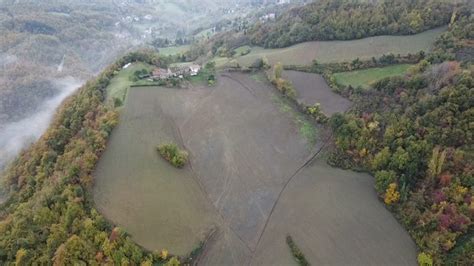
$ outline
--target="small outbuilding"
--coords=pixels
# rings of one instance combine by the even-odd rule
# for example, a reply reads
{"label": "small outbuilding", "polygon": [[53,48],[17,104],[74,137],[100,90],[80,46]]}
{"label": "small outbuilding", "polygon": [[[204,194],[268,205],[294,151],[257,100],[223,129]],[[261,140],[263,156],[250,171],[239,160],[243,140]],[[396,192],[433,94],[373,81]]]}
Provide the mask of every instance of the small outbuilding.
{"label": "small outbuilding", "polygon": [[190,74],[192,76],[196,76],[199,72],[201,70],[201,66],[197,64],[194,64],[189,66]]}

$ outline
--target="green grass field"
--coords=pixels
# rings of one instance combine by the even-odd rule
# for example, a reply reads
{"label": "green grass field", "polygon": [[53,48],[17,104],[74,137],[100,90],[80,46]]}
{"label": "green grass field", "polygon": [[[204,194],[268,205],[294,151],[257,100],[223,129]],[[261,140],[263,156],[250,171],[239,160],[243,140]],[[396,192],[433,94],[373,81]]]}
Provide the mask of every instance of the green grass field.
{"label": "green grass field", "polygon": [[152,70],[153,66],[147,64],[141,63],[134,63],[127,68],[120,70],[116,76],[111,80],[110,84],[107,88],[107,99],[110,100],[116,98],[120,99],[124,101],[126,96],[127,90],[134,82],[130,79],[135,71],[143,69]]}
{"label": "green grass field", "polygon": [[243,46],[242,46],[235,49],[234,50],[237,56],[239,56],[243,54],[248,53],[251,51],[252,47],[247,45]]}
{"label": "green grass field", "polygon": [[347,86],[367,88],[374,82],[384,78],[396,76],[400,76],[404,75],[411,66],[410,64],[400,64],[386,67],[378,68],[373,68],[355,71],[347,72],[335,73],[334,75],[336,82],[342,85]]}
{"label": "green grass field", "polygon": [[159,54],[167,56],[169,55],[173,55],[185,53],[190,47],[190,45],[182,45],[180,46],[172,46],[163,48],[159,48]]}

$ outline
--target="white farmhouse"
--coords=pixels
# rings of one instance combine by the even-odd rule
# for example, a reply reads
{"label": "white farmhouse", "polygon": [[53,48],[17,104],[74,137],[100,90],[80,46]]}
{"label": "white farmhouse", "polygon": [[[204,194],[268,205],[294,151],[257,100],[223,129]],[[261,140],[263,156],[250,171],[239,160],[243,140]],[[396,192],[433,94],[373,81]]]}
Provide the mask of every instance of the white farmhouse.
{"label": "white farmhouse", "polygon": [[196,64],[191,65],[189,67],[191,77],[192,76],[196,76],[199,72],[201,68],[201,66]]}

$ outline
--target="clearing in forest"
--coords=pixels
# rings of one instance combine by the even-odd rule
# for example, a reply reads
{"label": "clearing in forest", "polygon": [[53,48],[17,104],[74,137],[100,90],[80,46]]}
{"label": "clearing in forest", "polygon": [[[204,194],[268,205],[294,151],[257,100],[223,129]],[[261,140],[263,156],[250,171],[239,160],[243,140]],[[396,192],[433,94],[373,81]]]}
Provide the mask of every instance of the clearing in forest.
{"label": "clearing in forest", "polygon": [[336,73],[333,75],[337,83],[344,86],[361,87],[365,89],[369,88],[373,83],[379,80],[390,77],[397,76],[403,76],[412,65],[408,64],[399,64],[385,67],[375,68],[366,69],[353,71]]}
{"label": "clearing in forest", "polygon": [[[342,62],[351,61],[357,58],[362,60],[381,57],[382,55],[391,53],[395,55],[405,55],[409,53],[414,54],[423,51],[429,51],[432,47],[435,39],[445,31],[447,27],[441,27],[430,30],[415,35],[399,36],[379,36],[347,41],[316,41],[300,43],[289,47],[276,49],[266,49],[259,47],[252,47],[250,53],[243,56],[236,55],[235,59],[241,66],[249,66],[258,58],[266,57],[271,65],[281,62],[287,65],[310,65],[315,59],[320,63]],[[219,66],[224,66],[231,60],[226,58],[216,58],[216,64]]]}
{"label": "clearing in forest", "polygon": [[[106,151],[97,168],[94,195],[98,208],[107,217],[125,228],[135,241],[152,250],[166,248],[176,254],[187,254],[208,229],[217,228],[216,232],[207,243],[199,262],[203,265],[290,264],[292,259],[285,242],[286,235],[291,234],[310,260],[340,264],[348,262],[349,255],[339,256],[345,252],[350,255],[359,254],[355,258],[361,264],[367,264],[373,260],[382,264],[414,262],[416,250],[412,241],[378,200],[368,176],[331,168],[323,163],[322,167],[308,164],[324,147],[328,136],[322,128],[311,123],[293,109],[260,74],[221,73],[215,87],[193,86],[187,89],[178,89],[157,87],[131,88],[118,126],[113,132]],[[189,152],[189,164],[182,169],[176,169],[163,160],[156,152],[155,146],[164,141],[172,141]],[[320,250],[312,247],[321,247],[325,243],[329,243]]]}

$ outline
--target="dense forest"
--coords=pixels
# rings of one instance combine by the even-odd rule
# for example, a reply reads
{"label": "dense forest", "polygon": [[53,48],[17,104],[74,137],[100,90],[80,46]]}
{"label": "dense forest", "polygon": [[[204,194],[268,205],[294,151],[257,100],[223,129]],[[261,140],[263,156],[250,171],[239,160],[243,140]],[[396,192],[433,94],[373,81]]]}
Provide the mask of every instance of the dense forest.
{"label": "dense forest", "polygon": [[[455,6],[445,1],[410,0],[390,1],[381,1],[377,3],[354,1],[332,1],[324,0],[291,9],[282,14],[273,22],[258,23],[249,32],[252,43],[261,46],[271,48],[285,47],[294,44],[306,41],[323,40],[350,40],[379,35],[404,35],[418,33],[425,30],[448,24]],[[466,9],[459,12],[468,12]]]}
{"label": "dense forest", "polygon": [[136,264],[148,265],[157,260],[164,262],[168,259],[166,254],[149,254],[136,245],[120,228],[114,227],[94,209],[88,190],[93,183],[91,173],[100,155],[105,149],[107,138],[118,121],[118,114],[110,103],[104,103],[106,88],[110,80],[125,63],[136,61],[142,61],[158,66],[162,65],[160,58],[150,52],[145,51],[128,54],[109,67],[94,80],[88,82],[64,103],[58,112],[51,126],[41,139],[19,157],[6,172],[5,185],[11,197],[0,208],[0,264],[32,265],[37,264],[71,265],[81,262],[89,264],[105,263],[118,264]]}
{"label": "dense forest", "polygon": [[[418,262],[427,264],[472,265],[474,261],[474,156],[473,150],[474,94],[474,70],[472,66],[473,57],[466,55],[465,50],[472,46],[474,21],[473,16],[462,16],[450,26],[450,30],[437,41],[435,51],[412,68],[406,78],[397,77],[385,79],[378,82],[369,90],[360,90],[351,95],[356,103],[351,112],[333,116],[329,121],[334,131],[336,148],[329,160],[331,164],[342,167],[367,171],[375,175],[375,189],[402,224],[406,227],[421,250]],[[457,57],[461,61],[454,61]]]}

